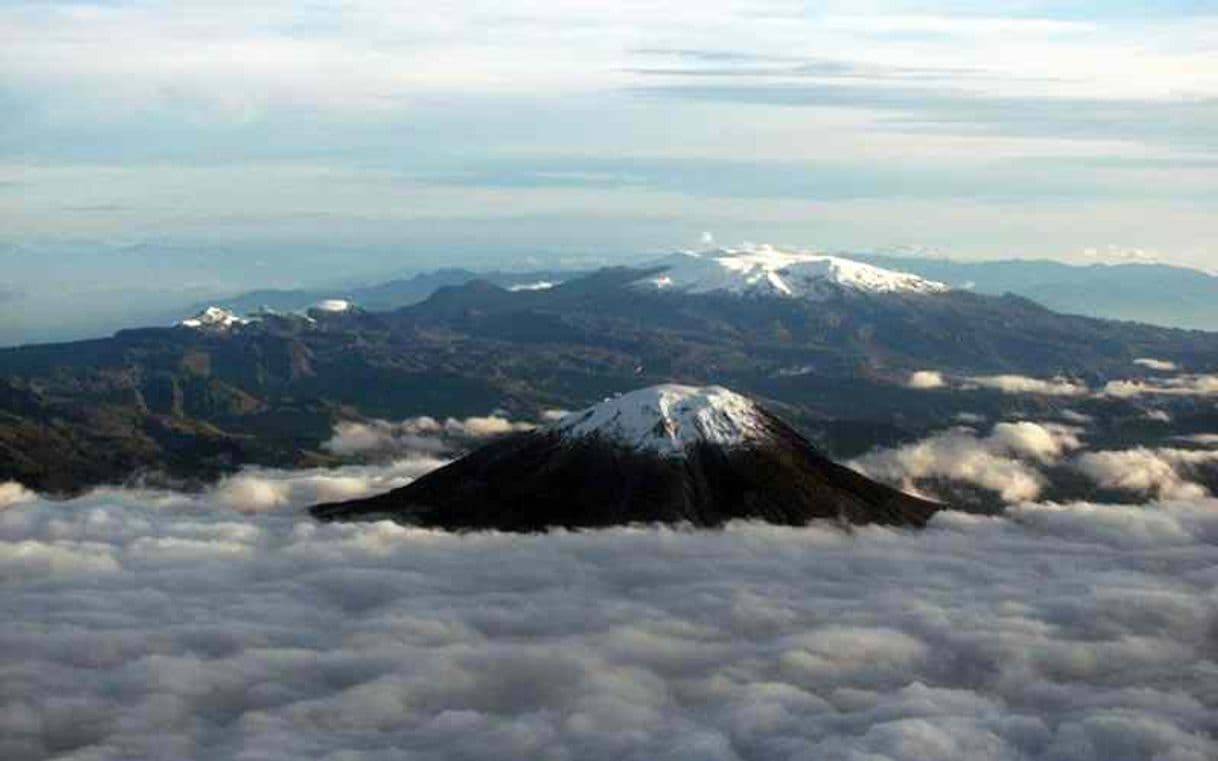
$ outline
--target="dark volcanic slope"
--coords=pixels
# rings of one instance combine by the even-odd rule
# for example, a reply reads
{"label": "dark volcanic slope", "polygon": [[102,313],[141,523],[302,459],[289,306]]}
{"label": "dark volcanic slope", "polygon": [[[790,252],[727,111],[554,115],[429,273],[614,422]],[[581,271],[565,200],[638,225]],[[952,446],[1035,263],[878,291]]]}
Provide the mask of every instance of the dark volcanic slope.
{"label": "dark volcanic slope", "polygon": [[642,522],[684,522],[703,527],[719,526],[732,519],[757,519],[784,525],[801,525],[815,519],[830,519],[852,524],[873,523],[922,526],[941,505],[918,499],[872,481],[825,458],[791,428],[767,415],[770,435],[765,445],[725,448],[703,442],[687,450],[685,457],[662,457],[597,438],[566,438],[554,432],[527,432],[491,444],[404,487],[372,498],[314,506],[311,514],[324,521],[392,519],[403,523],[448,529],[494,529],[508,531],[539,531],[550,527],[591,528]]}

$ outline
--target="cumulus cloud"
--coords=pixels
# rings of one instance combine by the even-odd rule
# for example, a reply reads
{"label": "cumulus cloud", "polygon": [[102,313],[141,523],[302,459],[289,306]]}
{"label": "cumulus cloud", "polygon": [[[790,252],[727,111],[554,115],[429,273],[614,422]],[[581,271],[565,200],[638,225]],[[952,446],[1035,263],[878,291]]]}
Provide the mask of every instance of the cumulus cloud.
{"label": "cumulus cloud", "polygon": [[537,426],[533,423],[515,422],[500,416],[493,415],[482,417],[471,417],[461,420],[450,418],[445,421],[445,429],[447,433],[475,438],[481,438],[519,431],[531,430]]}
{"label": "cumulus cloud", "polygon": [[925,390],[941,388],[947,385],[942,373],[937,371],[923,370],[912,373],[907,382],[908,387],[914,389]]}
{"label": "cumulus cloud", "polygon": [[343,421],[336,424],[332,437],[322,444],[322,448],[342,456],[419,452],[436,454],[455,451],[473,440],[519,431],[530,430],[536,427],[534,423],[513,421],[502,415],[494,414],[461,419],[449,418],[441,421],[429,416],[416,417],[396,422],[375,419],[361,422]]}
{"label": "cumulus cloud", "polygon": [[1218,451],[1139,447],[1131,450],[1090,452],[1079,455],[1073,463],[1074,467],[1101,487],[1168,499],[1191,499],[1208,496],[1208,489],[1193,480],[1199,470],[1218,465]]}
{"label": "cumulus cloud", "polygon": [[7,507],[34,499],[36,495],[18,483],[14,482],[0,482],[0,511]]}
{"label": "cumulus cloud", "polygon": [[[1125,399],[1146,396],[1180,397],[1193,396],[1205,397],[1218,396],[1218,374],[1186,374],[1167,377],[1120,379],[1109,381],[1101,388],[1093,390],[1083,383],[1061,377],[1047,379],[1011,374],[949,378],[942,372],[930,370],[914,372],[905,383],[909,388],[928,390],[953,386],[962,390],[992,389],[1008,394],[1038,395],[1058,397],[1119,398]],[[1141,358],[1137,363],[1158,371],[1175,370],[1175,366],[1165,361]]]}
{"label": "cumulus cloud", "polygon": [[1083,396],[1088,394],[1089,390],[1086,386],[1064,378],[1042,379],[1012,374],[989,376],[972,376],[965,379],[965,387],[978,387],[995,390],[1009,394],[1025,394],[1055,396]]}
{"label": "cumulus cloud", "polygon": [[1134,360],[1134,364],[1152,370],[1162,372],[1174,372],[1179,370],[1179,366],[1175,363],[1170,361],[1151,358],[1138,358]]}
{"label": "cumulus cloud", "polygon": [[351,499],[394,489],[443,464],[445,460],[430,456],[415,456],[393,462],[386,466],[351,466],[334,469],[315,469],[295,471],[249,468],[225,478],[198,498],[205,505],[213,504],[241,512],[259,512],[294,506],[298,507],[323,502]]}
{"label": "cumulus cloud", "polygon": [[1218,754],[1212,669],[1214,541],[1218,540],[1218,501],[1126,507],[1020,505],[1009,519],[942,514],[922,533],[873,527],[847,534],[830,527],[790,528],[740,523],[719,532],[640,528],[535,536],[437,533],[389,524],[316,525],[291,507],[243,516],[196,497],[112,490],[64,503],[30,500],[0,511],[0,670],[0,757],[14,761],[48,758],[448,758],[887,759],[1207,759]]}
{"label": "cumulus cloud", "polygon": [[1218,375],[1206,374],[1192,374],[1167,378],[1163,378],[1109,381],[1101,392],[1105,395],[1120,398],[1128,398],[1140,396],[1218,396]]}
{"label": "cumulus cloud", "polygon": [[1066,378],[1043,379],[1015,374],[1006,374],[982,376],[967,376],[950,379],[942,372],[933,370],[921,370],[911,374],[905,384],[910,388],[924,390],[944,388],[952,385],[963,390],[992,389],[1008,394],[1020,394],[1073,397],[1085,396],[1091,393],[1089,387]]}
{"label": "cumulus cloud", "polygon": [[1007,503],[1036,499],[1048,482],[1035,465],[1057,461],[1066,453],[1081,446],[1079,428],[1057,424],[1020,421],[997,423],[988,436],[980,436],[974,429],[961,427],[938,433],[924,440],[894,448],[877,450],[853,461],[851,465],[867,475],[910,491],[927,491],[923,482],[933,479],[943,479],[970,484],[996,493]]}

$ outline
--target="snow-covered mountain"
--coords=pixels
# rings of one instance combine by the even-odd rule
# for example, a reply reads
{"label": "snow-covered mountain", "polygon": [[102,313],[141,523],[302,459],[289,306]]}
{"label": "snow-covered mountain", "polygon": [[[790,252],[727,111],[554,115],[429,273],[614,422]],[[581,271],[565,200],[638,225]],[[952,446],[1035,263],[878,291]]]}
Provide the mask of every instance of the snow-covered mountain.
{"label": "snow-covered mountain", "polygon": [[649,263],[648,269],[663,268],[660,272],[639,280],[638,287],[689,293],[706,293],[719,292],[804,298],[822,298],[842,290],[869,293],[938,293],[950,290],[947,285],[911,274],[887,269],[840,257],[814,253],[785,251],[766,245],[737,249],[720,249],[704,252],[679,252]]}
{"label": "snow-covered mountain", "polygon": [[665,456],[684,456],[688,448],[701,443],[723,446],[737,446],[764,441],[767,429],[765,417],[752,401],[721,386],[696,387],[673,384],[664,384],[641,389],[611,398],[583,410],[571,413],[552,425],[551,429],[566,438],[600,438],[638,450],[655,452]]}
{"label": "snow-covered mountain", "polygon": [[273,318],[282,321],[300,321],[309,325],[315,324],[317,318],[351,313],[357,307],[349,301],[342,299],[324,299],[313,304],[304,310],[291,312],[280,312],[266,307],[253,315],[241,316],[234,311],[223,307],[214,305],[206,307],[192,317],[176,322],[178,326],[211,333],[226,333],[236,326],[246,325],[267,318]]}
{"label": "snow-covered mountain", "polygon": [[234,326],[248,323],[250,320],[239,316],[230,310],[217,306],[209,306],[202,310],[194,316],[180,321],[178,325],[184,327],[205,330],[227,330]]}
{"label": "snow-covered mountain", "polygon": [[598,527],[638,523],[675,522],[714,527],[736,518],[799,526],[817,518],[853,524],[880,523],[920,527],[940,506],[888,488],[824,457],[793,429],[746,398],[719,386],[695,387],[666,384],[627,393],[568,416],[547,427],[510,436],[487,445],[403,487],[375,497],[312,507],[310,512],[320,520],[358,521],[388,519],[410,524],[456,529],[539,531],[554,527]]}

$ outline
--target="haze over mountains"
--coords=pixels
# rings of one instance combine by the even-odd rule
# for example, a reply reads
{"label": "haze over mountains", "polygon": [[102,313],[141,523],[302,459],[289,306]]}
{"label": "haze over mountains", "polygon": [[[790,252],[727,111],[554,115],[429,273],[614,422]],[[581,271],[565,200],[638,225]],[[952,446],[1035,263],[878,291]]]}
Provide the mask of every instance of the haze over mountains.
{"label": "haze over mountains", "polygon": [[1015,260],[974,262],[919,256],[860,254],[854,258],[883,267],[905,270],[958,287],[991,294],[1013,293],[1028,298],[1056,311],[1193,329],[1218,330],[1218,277],[1202,270],[1149,262],[1114,264],[1071,264],[1049,260]]}
{"label": "haze over mountains", "polygon": [[[1079,264],[1042,259],[967,261],[936,257],[846,252],[838,255],[843,258],[916,275],[954,287],[995,295],[1010,293],[1028,298],[1056,311],[1184,328],[1218,330],[1218,276],[1199,270],[1159,263]],[[438,287],[481,279],[506,287],[565,280],[585,274],[586,270],[549,270],[521,273],[482,272],[469,269],[438,270],[361,288],[320,289],[291,291],[255,291],[214,300],[241,314],[265,307],[296,311],[337,293],[373,310],[396,308],[423,300]]]}
{"label": "haze over mountains", "polygon": [[[1009,292],[1030,299],[1057,311],[1185,328],[1218,330],[1218,277],[1199,270],[1165,264],[1143,263],[1079,265],[1049,260],[1010,260],[966,261],[927,256],[842,252],[837,257],[908,273],[957,288],[998,295]],[[438,288],[481,279],[506,288],[542,285],[580,277],[596,268],[590,265],[572,269],[571,265],[506,271],[459,266],[416,272],[410,275],[356,285],[346,282],[307,288],[255,290],[235,293],[215,293],[204,300],[186,300],[166,305],[163,295],[157,304],[143,304],[138,294],[130,299],[114,293],[108,305],[91,303],[75,322],[70,311],[60,310],[50,319],[43,308],[23,307],[18,293],[0,295],[0,345],[102,337],[122,328],[169,324],[216,304],[241,315],[267,308],[282,311],[302,311],[325,299],[343,298],[371,311],[391,310],[423,301]],[[665,257],[622,256],[622,263],[640,267]]]}

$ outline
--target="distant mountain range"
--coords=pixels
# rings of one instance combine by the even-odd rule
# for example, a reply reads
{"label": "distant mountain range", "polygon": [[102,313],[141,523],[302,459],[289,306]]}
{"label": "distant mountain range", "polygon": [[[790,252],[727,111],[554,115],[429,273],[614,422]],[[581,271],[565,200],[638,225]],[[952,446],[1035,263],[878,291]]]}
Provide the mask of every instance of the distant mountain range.
{"label": "distant mountain range", "polygon": [[[1016,294],[1061,312],[1179,327],[1218,330],[1218,278],[1197,270],[1157,264],[1128,264],[1080,266],[1045,260],[964,262],[921,256],[843,253],[835,258],[907,273],[956,288],[994,295]],[[5,304],[10,322],[0,326],[0,346],[34,339],[59,340],[101,336],[125,326],[173,324],[214,305],[224,307],[238,316],[269,309],[284,312],[302,312],[323,301],[341,299],[370,311],[387,311],[419,303],[440,287],[463,284],[478,279],[506,288],[542,287],[588,274],[590,270],[544,269],[528,272],[482,271],[456,267],[412,274],[380,282],[358,285],[350,283],[286,289],[264,289],[219,296],[196,302],[185,301],[175,306],[161,298],[155,308],[137,298],[124,306],[113,304],[101,312],[94,306],[78,315],[58,312],[51,318],[13,303]]]}
{"label": "distant mountain range", "polygon": [[[1146,263],[1078,265],[1049,260],[1004,260],[971,262],[921,256],[849,253],[834,258],[840,261],[870,264],[885,270],[907,273],[955,288],[993,295],[1016,294],[1059,312],[1193,329],[1218,330],[1218,277],[1195,269]],[[587,275],[588,271],[546,270],[519,273],[448,268],[360,287],[252,291],[184,308],[184,312],[194,313],[215,302],[240,315],[265,308],[297,312],[325,299],[344,298],[370,311],[389,310],[421,302],[441,287],[463,284],[478,279],[506,288],[542,286]]]}
{"label": "distant mountain range", "polygon": [[[247,323],[220,309],[203,313],[186,325],[121,331],[109,339],[0,349],[0,480],[13,477],[41,490],[68,491],[143,474],[207,480],[245,463],[298,465],[334,462],[336,457],[320,448],[337,420],[428,415],[465,417],[503,408],[516,419],[537,420],[544,409],[582,407],[615,392],[671,381],[694,385],[723,384],[762,400],[833,456],[847,456],[942,425],[960,412],[1009,414],[1023,406],[1037,415],[1059,402],[1043,396],[1020,397],[997,390],[959,398],[907,387],[911,372],[932,368],[962,377],[1001,373],[1065,378],[1088,386],[1153,371],[1134,362],[1149,357],[1200,372],[1218,369],[1218,333],[1191,332],[1059,314],[1018,296],[949,289],[861,263],[744,252],[710,252],[690,269],[662,262],[644,269],[609,268],[541,288],[538,281],[510,283],[515,291],[480,279],[439,288],[422,303],[380,312],[336,300],[353,294],[325,293],[332,303],[304,314],[267,312]],[[1144,419],[1136,400],[1066,400],[1071,405],[1104,404],[1108,418]]]}
{"label": "distant mountain range", "polygon": [[998,295],[1012,293],[1032,300],[1056,311],[1193,329],[1218,330],[1218,277],[1196,269],[1148,263],[1074,265],[1050,260],[1015,260],[968,262],[935,258],[866,254],[848,254],[851,258],[886,268],[897,269],[981,293]]}
{"label": "distant mountain range", "polygon": [[387,311],[423,301],[441,287],[459,285],[475,280],[482,280],[506,289],[523,289],[542,288],[586,273],[581,271],[561,270],[545,270],[512,273],[495,271],[480,272],[462,268],[445,268],[365,286],[303,289],[260,289],[196,304],[186,308],[186,312],[198,312],[210,306],[218,305],[238,315],[255,313],[266,309],[285,312],[302,311],[326,300],[343,299],[368,311]]}

